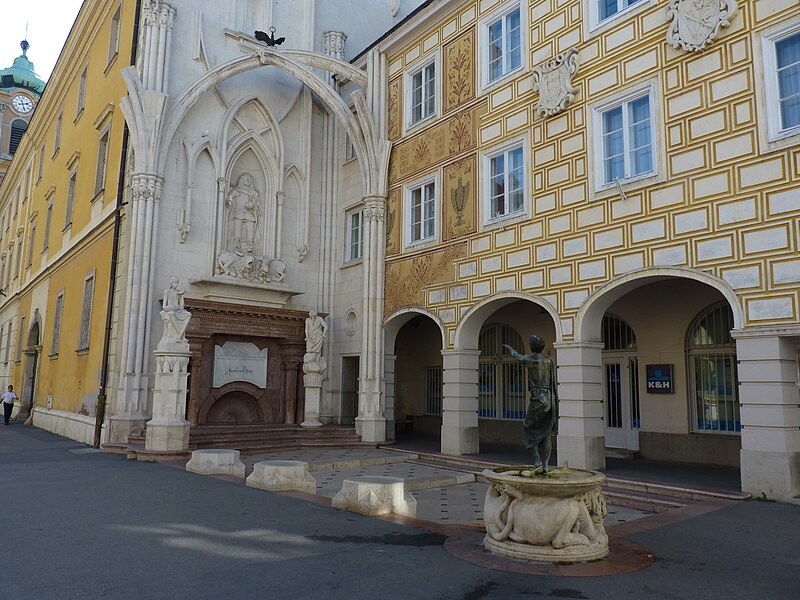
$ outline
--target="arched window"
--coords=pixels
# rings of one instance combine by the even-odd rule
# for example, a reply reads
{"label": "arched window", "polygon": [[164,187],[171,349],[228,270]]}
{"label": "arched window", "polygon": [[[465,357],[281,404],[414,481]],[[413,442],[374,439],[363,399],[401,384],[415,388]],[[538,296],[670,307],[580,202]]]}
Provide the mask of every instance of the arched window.
{"label": "arched window", "polygon": [[[606,423],[609,428],[626,428],[629,421],[631,429],[636,430],[640,429],[640,405],[638,371],[638,358],[636,354],[636,337],[632,328],[622,319],[612,314],[605,314],[602,323],[602,339],[603,343],[605,380]],[[625,412],[630,412],[630,420],[626,416]]]}
{"label": "arched window", "polygon": [[730,334],[733,324],[733,315],[729,306],[723,302],[705,309],[692,323],[687,336],[687,354],[688,360],[689,390],[694,416],[694,426],[697,431],[710,432],[741,432],[740,410],[737,394],[736,351],[735,344]]}
{"label": "arched window", "polygon": [[9,154],[13,155],[16,151],[23,135],[27,129],[28,125],[26,121],[19,119],[15,119],[11,124],[10,142],[9,149]]}
{"label": "arched window", "polygon": [[602,339],[605,351],[615,351],[636,350],[636,338],[634,333],[630,326],[622,319],[616,316],[607,313],[603,318],[602,325]]}
{"label": "arched window", "polygon": [[479,362],[479,417],[498,419],[524,419],[527,410],[526,391],[526,370],[503,348],[503,344],[507,344],[523,354],[527,352],[520,335],[512,327],[496,323],[484,326],[479,337],[479,348],[481,352]]}

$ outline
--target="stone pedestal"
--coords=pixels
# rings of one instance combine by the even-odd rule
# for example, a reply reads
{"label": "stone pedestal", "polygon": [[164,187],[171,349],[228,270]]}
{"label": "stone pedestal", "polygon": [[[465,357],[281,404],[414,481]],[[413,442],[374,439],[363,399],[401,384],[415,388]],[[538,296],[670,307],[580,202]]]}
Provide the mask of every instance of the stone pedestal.
{"label": "stone pedestal", "polygon": [[353,479],[344,480],[342,489],[331,499],[333,507],[369,516],[383,515],[392,513],[412,517],[416,516],[417,501],[410,494],[405,492],[404,480],[400,478],[380,476],[367,476]]}
{"label": "stone pedestal", "polygon": [[455,455],[479,453],[478,407],[478,361],[480,353],[478,350],[443,350],[442,354],[443,358],[443,387],[441,441],[441,453]]}
{"label": "stone pedestal", "polygon": [[602,343],[577,341],[554,344],[557,352],[557,371],[559,405],[558,409],[559,417],[557,445],[558,465],[588,469],[605,469],[605,426],[602,400],[603,396]]}
{"label": "stone pedestal", "polygon": [[187,342],[161,343],[155,353],[157,366],[153,399],[153,419],[147,422],[145,449],[149,451],[182,453],[188,451],[189,437],[189,422],[184,418],[188,378],[188,364],[191,353]]}
{"label": "stone pedestal", "polygon": [[192,452],[192,458],[186,463],[186,470],[194,473],[208,475],[228,475],[240,478],[244,478],[245,474],[245,466],[240,459],[240,453],[238,450],[222,449],[203,449]]}
{"label": "stone pedestal", "polygon": [[316,493],[316,481],[310,473],[306,462],[286,460],[275,460],[271,461],[263,461],[255,463],[253,473],[246,480],[246,486],[269,491],[299,491],[311,494]]}
{"label": "stone pedestal", "polygon": [[323,373],[306,373],[303,377],[305,392],[305,417],[301,425],[303,427],[320,427],[324,424],[319,420],[321,401],[321,393],[323,378]]}
{"label": "stone pedestal", "polygon": [[755,330],[735,334],[739,366],[737,372],[739,383],[738,396],[741,408],[741,466],[742,490],[758,497],[787,500],[800,494],[800,417],[797,360],[797,337],[777,336],[775,331],[760,332]]}
{"label": "stone pedestal", "polygon": [[609,553],[608,539],[603,522],[607,513],[605,501],[601,487],[607,478],[599,472],[558,468],[544,474],[534,473],[533,467],[522,466],[483,470],[482,475],[493,485],[487,491],[484,510],[484,521],[487,532],[483,545],[493,553],[514,558],[558,563],[591,561],[605,557]]}

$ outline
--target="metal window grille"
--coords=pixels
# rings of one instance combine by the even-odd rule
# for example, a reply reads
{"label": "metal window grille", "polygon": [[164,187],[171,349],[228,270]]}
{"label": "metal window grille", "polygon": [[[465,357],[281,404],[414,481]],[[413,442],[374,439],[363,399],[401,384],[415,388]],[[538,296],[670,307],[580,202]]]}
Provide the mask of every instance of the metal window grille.
{"label": "metal window grille", "polygon": [[631,397],[631,404],[630,408],[631,416],[631,425],[632,429],[640,429],[641,422],[639,388],[638,358],[631,358],[629,362],[629,370]]}
{"label": "metal window grille", "polygon": [[634,332],[626,322],[622,319],[613,315],[608,314],[604,316],[602,323],[602,340],[604,344],[604,350],[610,351],[636,350],[636,338]]}
{"label": "metal window grille", "polygon": [[527,407],[527,370],[502,348],[505,343],[521,352],[525,351],[520,335],[510,326],[499,324],[492,324],[484,328],[479,337],[479,347],[481,354],[479,365],[479,417],[495,419],[520,420],[525,418]]}
{"label": "metal window grille", "polygon": [[733,327],[733,316],[730,307],[723,302],[709,308],[699,315],[690,329],[687,342],[687,352],[689,364],[690,391],[695,417],[695,429],[699,431],[712,432],[737,433],[741,431],[740,410],[737,393],[738,381],[735,348],[730,332]]}
{"label": "metal window grille", "polygon": [[425,375],[425,387],[426,393],[425,414],[430,415],[441,415],[442,411],[443,377],[443,371],[442,367],[429,367],[424,369]]}

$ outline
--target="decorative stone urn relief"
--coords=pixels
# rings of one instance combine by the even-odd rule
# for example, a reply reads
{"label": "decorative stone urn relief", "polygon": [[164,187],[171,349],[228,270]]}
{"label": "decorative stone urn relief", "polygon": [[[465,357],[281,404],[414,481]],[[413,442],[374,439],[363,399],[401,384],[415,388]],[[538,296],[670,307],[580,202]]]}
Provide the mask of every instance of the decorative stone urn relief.
{"label": "decorative stone urn relief", "polygon": [[603,522],[607,512],[604,496],[601,487],[607,478],[602,473],[577,469],[557,468],[544,473],[531,467],[522,466],[484,470],[482,474],[492,486],[487,490],[484,509],[484,521],[487,533],[484,539],[484,546],[493,553],[514,558],[552,562],[581,562],[601,559],[609,553],[608,539]]}
{"label": "decorative stone urn relief", "polygon": [[534,68],[532,74],[534,91],[538,92],[539,98],[535,108],[536,115],[542,117],[552,116],[564,111],[569,104],[575,99],[578,90],[573,84],[573,79],[578,70],[579,65],[578,58],[578,51],[575,47],[544,62],[541,66]]}
{"label": "decorative stone urn relief", "polygon": [[718,36],[721,29],[730,26],[732,19],[738,11],[738,5],[737,0],[670,0],[667,12],[667,19],[672,21],[666,35],[667,43],[675,47],[691,52],[700,52],[706,49]]}

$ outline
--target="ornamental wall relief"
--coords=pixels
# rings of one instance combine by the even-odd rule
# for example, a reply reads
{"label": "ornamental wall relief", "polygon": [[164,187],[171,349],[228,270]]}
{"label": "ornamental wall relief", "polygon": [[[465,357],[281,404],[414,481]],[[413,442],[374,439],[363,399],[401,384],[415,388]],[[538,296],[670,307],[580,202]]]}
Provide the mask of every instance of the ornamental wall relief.
{"label": "ornamental wall relief", "polygon": [[718,36],[721,29],[730,26],[731,21],[738,11],[738,0],[671,0],[667,9],[667,19],[672,21],[666,35],[667,43],[673,46],[691,52],[700,52],[706,49]]}
{"label": "ornamental wall relief", "polygon": [[431,285],[455,281],[455,261],[466,256],[467,250],[466,242],[435,250],[425,254],[391,262],[387,264],[385,282],[385,314],[388,315],[405,306],[425,306],[425,288]]}
{"label": "ornamental wall relief", "polygon": [[388,192],[386,204],[386,254],[391,255],[399,253],[401,244],[400,235],[402,227],[402,207],[401,198],[402,194],[400,188],[394,188]]}
{"label": "ornamental wall relief", "polygon": [[443,209],[444,207],[443,240],[448,241],[476,231],[476,208],[477,186],[476,175],[477,171],[476,162],[476,157],[473,155],[458,161],[444,169]]}
{"label": "ornamental wall relief", "polygon": [[477,136],[479,120],[487,108],[485,102],[476,107],[456,113],[450,118],[418,135],[395,145],[392,152],[389,168],[389,181],[392,185],[426,170],[459,154],[477,148]]}
{"label": "ornamental wall relief", "polygon": [[475,32],[473,28],[466,34],[445,46],[444,53],[446,64],[445,68],[444,107],[444,113],[460,106],[475,98],[475,67],[474,60]]}
{"label": "ornamental wall relief", "polygon": [[536,115],[540,117],[546,117],[555,115],[565,110],[569,103],[574,100],[578,91],[573,84],[573,79],[579,68],[578,51],[575,47],[545,62],[540,66],[533,69],[533,88],[539,95],[535,110]]}

